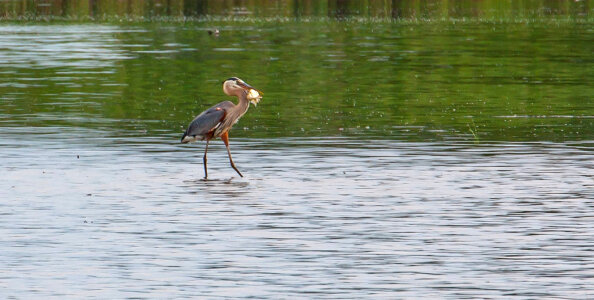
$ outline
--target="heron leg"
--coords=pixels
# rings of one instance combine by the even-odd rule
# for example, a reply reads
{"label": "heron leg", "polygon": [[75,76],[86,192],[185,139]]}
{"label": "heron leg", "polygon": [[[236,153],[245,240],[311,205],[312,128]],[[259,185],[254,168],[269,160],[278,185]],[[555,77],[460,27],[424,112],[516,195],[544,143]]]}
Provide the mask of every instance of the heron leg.
{"label": "heron leg", "polygon": [[204,170],[205,175],[204,179],[207,179],[208,174],[207,169],[207,153],[209,141],[207,138],[206,143],[205,150],[203,158]]}
{"label": "heron leg", "polygon": [[232,158],[229,145],[228,136],[228,132],[225,132],[225,133],[221,135],[221,138],[225,144],[228,154],[231,166],[240,176],[240,177],[244,177],[236,167],[232,159]]}

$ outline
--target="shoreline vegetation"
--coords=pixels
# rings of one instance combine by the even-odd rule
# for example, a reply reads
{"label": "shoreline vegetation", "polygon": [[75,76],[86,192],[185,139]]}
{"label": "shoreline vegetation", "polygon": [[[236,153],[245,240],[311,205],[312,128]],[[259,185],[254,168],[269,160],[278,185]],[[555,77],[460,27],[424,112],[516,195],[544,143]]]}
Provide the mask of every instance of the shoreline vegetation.
{"label": "shoreline vegetation", "polygon": [[432,23],[439,24],[443,23],[450,24],[475,24],[564,24],[568,23],[575,24],[589,24],[594,23],[594,18],[588,17],[558,16],[550,17],[514,17],[498,18],[462,17],[458,18],[452,17],[428,18],[419,17],[401,18],[359,17],[354,16],[337,19],[333,17],[266,17],[232,16],[155,16],[147,17],[143,16],[119,15],[107,15],[95,17],[91,16],[45,16],[24,15],[20,16],[4,16],[0,17],[0,22],[9,22],[20,23],[24,22],[45,23],[84,23],[88,22],[109,23],[173,23],[177,24],[190,23],[217,23],[215,22],[227,23],[231,22],[242,23],[262,24],[269,23],[283,23],[300,22],[304,23],[345,22],[357,23],[408,24],[428,24]]}
{"label": "shoreline vegetation", "polygon": [[414,0],[404,1],[300,0],[256,1],[241,1],[235,2],[207,0],[203,1],[170,0],[166,1],[108,0],[101,1],[91,0],[80,0],[76,1],[58,0],[47,3],[33,0],[20,1],[11,0],[0,3],[0,22],[84,22],[137,23],[154,22],[178,23],[229,22],[256,23],[301,22],[328,22],[337,21],[371,23],[541,23],[569,22],[576,23],[594,23],[594,0],[575,0],[553,1],[536,0],[503,2],[495,0],[473,1],[458,1],[434,0],[426,1]]}

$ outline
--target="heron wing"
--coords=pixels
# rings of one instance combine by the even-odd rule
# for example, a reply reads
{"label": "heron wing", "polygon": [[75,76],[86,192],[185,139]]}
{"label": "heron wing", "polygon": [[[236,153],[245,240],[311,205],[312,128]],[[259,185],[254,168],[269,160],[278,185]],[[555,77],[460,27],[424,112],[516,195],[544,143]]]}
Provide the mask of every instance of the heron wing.
{"label": "heron wing", "polygon": [[189,125],[182,139],[187,136],[196,137],[194,136],[199,136],[203,138],[207,136],[209,132],[213,131],[220,126],[225,116],[228,109],[233,106],[232,102],[228,101],[224,101],[210,108],[203,112],[194,119]]}

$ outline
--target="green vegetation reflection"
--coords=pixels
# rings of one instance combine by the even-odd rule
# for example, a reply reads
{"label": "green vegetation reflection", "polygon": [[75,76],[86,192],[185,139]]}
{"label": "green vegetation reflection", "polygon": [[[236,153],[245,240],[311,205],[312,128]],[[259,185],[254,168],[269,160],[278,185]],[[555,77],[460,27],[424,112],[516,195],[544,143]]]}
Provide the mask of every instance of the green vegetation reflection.
{"label": "green vegetation reflection", "polygon": [[[221,80],[236,75],[265,92],[261,104],[251,109],[234,128],[232,135],[238,137],[349,136],[419,140],[459,138],[474,142],[492,141],[592,140],[594,136],[594,108],[592,23],[587,18],[578,20],[541,17],[520,22],[484,22],[477,18],[467,20],[362,22],[328,19],[306,22],[299,20],[271,20],[252,16],[251,20],[216,19],[177,23],[151,22],[127,24],[95,23],[43,23],[3,25],[2,37],[6,40],[0,82],[3,104],[0,110],[4,126],[56,126],[97,128],[124,135],[177,135],[197,113],[226,98],[221,91]],[[568,16],[582,16],[564,2],[570,8],[562,10]],[[304,8],[304,13],[315,16],[328,14]],[[208,35],[208,29],[220,29],[220,36]],[[365,13],[350,8],[351,16]],[[435,1],[437,8],[445,2]]]}

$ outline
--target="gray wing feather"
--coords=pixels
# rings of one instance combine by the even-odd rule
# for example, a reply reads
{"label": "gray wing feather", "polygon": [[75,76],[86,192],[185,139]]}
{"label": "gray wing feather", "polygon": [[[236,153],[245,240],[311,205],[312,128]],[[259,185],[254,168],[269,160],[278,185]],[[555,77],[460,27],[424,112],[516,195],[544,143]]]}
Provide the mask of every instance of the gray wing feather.
{"label": "gray wing feather", "polygon": [[223,120],[226,113],[226,110],[233,106],[233,103],[229,101],[224,101],[206,110],[196,117],[189,125],[187,129],[182,138],[182,140],[187,136],[195,136],[204,137],[211,131],[218,127]]}

